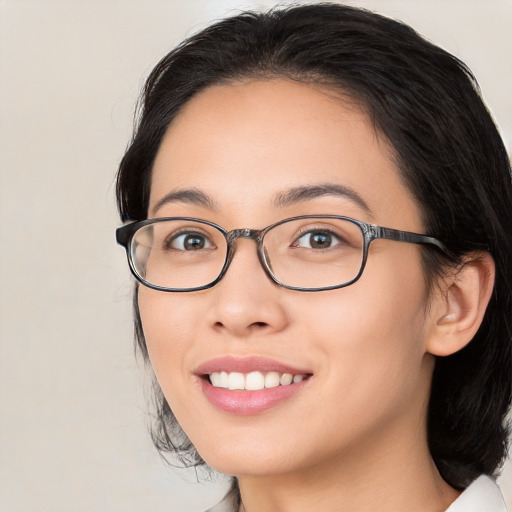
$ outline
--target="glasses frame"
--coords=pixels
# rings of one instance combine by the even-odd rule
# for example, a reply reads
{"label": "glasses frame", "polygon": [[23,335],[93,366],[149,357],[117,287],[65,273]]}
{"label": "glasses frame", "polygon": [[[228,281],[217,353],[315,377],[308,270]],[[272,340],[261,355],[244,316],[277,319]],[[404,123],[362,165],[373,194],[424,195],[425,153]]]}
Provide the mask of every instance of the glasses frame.
{"label": "glasses frame", "polygon": [[[135,278],[142,284],[152,289],[167,292],[190,292],[208,289],[216,285],[226,274],[235,253],[235,243],[239,238],[250,239],[256,241],[258,258],[262,267],[270,279],[278,285],[284,288],[297,291],[312,292],[337,289],[347,287],[354,283],[361,277],[367,262],[370,244],[377,239],[384,239],[407,243],[434,247],[449,257],[453,257],[451,253],[442,242],[431,236],[379,226],[345,216],[317,214],[313,215],[304,215],[288,218],[272,224],[260,230],[256,229],[245,228],[228,231],[215,223],[202,219],[190,217],[169,217],[155,218],[132,222],[116,229],[116,242],[125,248],[130,269]],[[264,251],[263,246],[264,237],[272,229],[287,222],[309,218],[314,219],[322,218],[348,221],[358,226],[363,236],[363,251],[361,264],[358,272],[353,279],[345,283],[326,287],[306,288],[286,285],[274,276]],[[226,258],[220,273],[216,279],[205,285],[191,288],[171,288],[155,285],[145,280],[137,271],[132,259],[131,243],[136,232],[144,226],[157,223],[177,220],[192,221],[210,226],[218,230],[225,238],[227,245]]]}

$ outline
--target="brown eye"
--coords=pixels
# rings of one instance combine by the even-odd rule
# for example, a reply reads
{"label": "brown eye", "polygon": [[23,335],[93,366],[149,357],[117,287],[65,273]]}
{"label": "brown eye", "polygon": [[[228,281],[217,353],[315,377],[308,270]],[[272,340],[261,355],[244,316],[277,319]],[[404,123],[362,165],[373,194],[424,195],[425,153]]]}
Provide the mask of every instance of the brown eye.
{"label": "brown eye", "polygon": [[314,231],[310,231],[304,234],[296,241],[295,246],[299,247],[303,247],[313,249],[327,249],[342,242],[336,235],[335,236],[332,232],[324,230],[316,230]]}
{"label": "brown eye", "polygon": [[184,251],[195,251],[203,249],[209,249],[213,247],[213,245],[210,241],[205,235],[198,233],[183,233],[171,239],[168,243],[168,247],[174,249]]}

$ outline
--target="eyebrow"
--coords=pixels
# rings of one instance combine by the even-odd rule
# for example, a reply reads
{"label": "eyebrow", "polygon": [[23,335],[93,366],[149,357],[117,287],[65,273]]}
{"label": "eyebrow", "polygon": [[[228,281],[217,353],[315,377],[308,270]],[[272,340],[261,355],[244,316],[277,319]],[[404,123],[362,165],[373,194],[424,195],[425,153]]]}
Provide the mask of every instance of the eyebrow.
{"label": "eyebrow", "polygon": [[188,189],[177,189],[170,192],[158,201],[152,209],[153,214],[154,213],[166,204],[179,202],[202,206],[212,210],[216,210],[218,209],[213,199],[203,192],[195,188]]}
{"label": "eyebrow", "polygon": [[292,188],[282,192],[278,193],[274,200],[275,207],[284,207],[314,199],[320,197],[329,195],[334,196],[340,196],[353,202],[371,216],[372,212],[369,206],[357,192],[349,187],[330,183],[326,183],[310,186],[306,185]]}
{"label": "eyebrow", "polygon": [[[371,209],[359,194],[349,187],[330,183],[324,183],[324,184],[297,186],[278,193],[273,200],[274,207],[282,208],[324,196],[340,196],[353,202],[371,216],[372,214]],[[177,189],[170,192],[158,201],[152,209],[153,214],[162,207],[167,204],[178,202],[202,206],[215,211],[219,210],[214,200],[205,193],[195,188],[188,189]]]}

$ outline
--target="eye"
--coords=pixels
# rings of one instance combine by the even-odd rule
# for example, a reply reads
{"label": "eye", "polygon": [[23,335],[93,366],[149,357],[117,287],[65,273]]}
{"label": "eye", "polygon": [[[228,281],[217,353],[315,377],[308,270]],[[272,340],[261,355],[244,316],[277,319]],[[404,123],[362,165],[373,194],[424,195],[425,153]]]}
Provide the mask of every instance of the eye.
{"label": "eye", "polygon": [[166,247],[169,248],[181,251],[196,251],[204,249],[210,249],[215,247],[206,235],[200,233],[186,232],[170,237],[166,243]]}
{"label": "eye", "polygon": [[343,242],[338,236],[331,231],[325,230],[310,230],[299,237],[293,245],[296,247],[303,247],[313,249],[328,249]]}

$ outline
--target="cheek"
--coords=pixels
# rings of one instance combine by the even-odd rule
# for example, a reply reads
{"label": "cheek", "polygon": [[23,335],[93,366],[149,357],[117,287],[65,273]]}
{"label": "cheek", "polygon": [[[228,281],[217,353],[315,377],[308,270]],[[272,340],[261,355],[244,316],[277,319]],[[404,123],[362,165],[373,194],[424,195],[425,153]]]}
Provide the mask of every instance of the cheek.
{"label": "cheek", "polygon": [[350,287],[310,298],[303,306],[301,315],[304,325],[308,326],[308,337],[315,340],[314,345],[321,352],[332,379],[336,379],[338,387],[344,387],[353,398],[355,407],[367,404],[367,400],[398,400],[406,403],[413,392],[422,393],[429,384],[425,382],[429,372],[424,372],[426,301],[423,277],[417,266],[406,269],[386,265],[387,273],[381,272],[377,261],[368,267],[360,280]]}
{"label": "cheek", "polygon": [[[315,340],[318,347],[324,350],[331,367],[338,366],[356,375],[365,368],[375,375],[390,372],[395,368],[406,366],[412,358],[419,363],[424,352],[422,335],[423,315],[421,308],[409,307],[403,303],[399,304],[387,297],[385,308],[380,301],[370,299],[366,297],[362,306],[354,301],[337,301],[317,307],[310,302],[308,306],[308,311],[304,317],[304,322],[313,327],[310,337]],[[322,322],[317,320],[323,318]]]}
{"label": "cheek", "polygon": [[138,301],[143,330],[151,363],[159,382],[167,395],[167,390],[172,388],[168,383],[178,379],[184,370],[184,361],[190,342],[193,338],[196,325],[197,313],[192,309],[190,301],[181,301],[179,296],[160,292],[140,287],[138,297]]}

